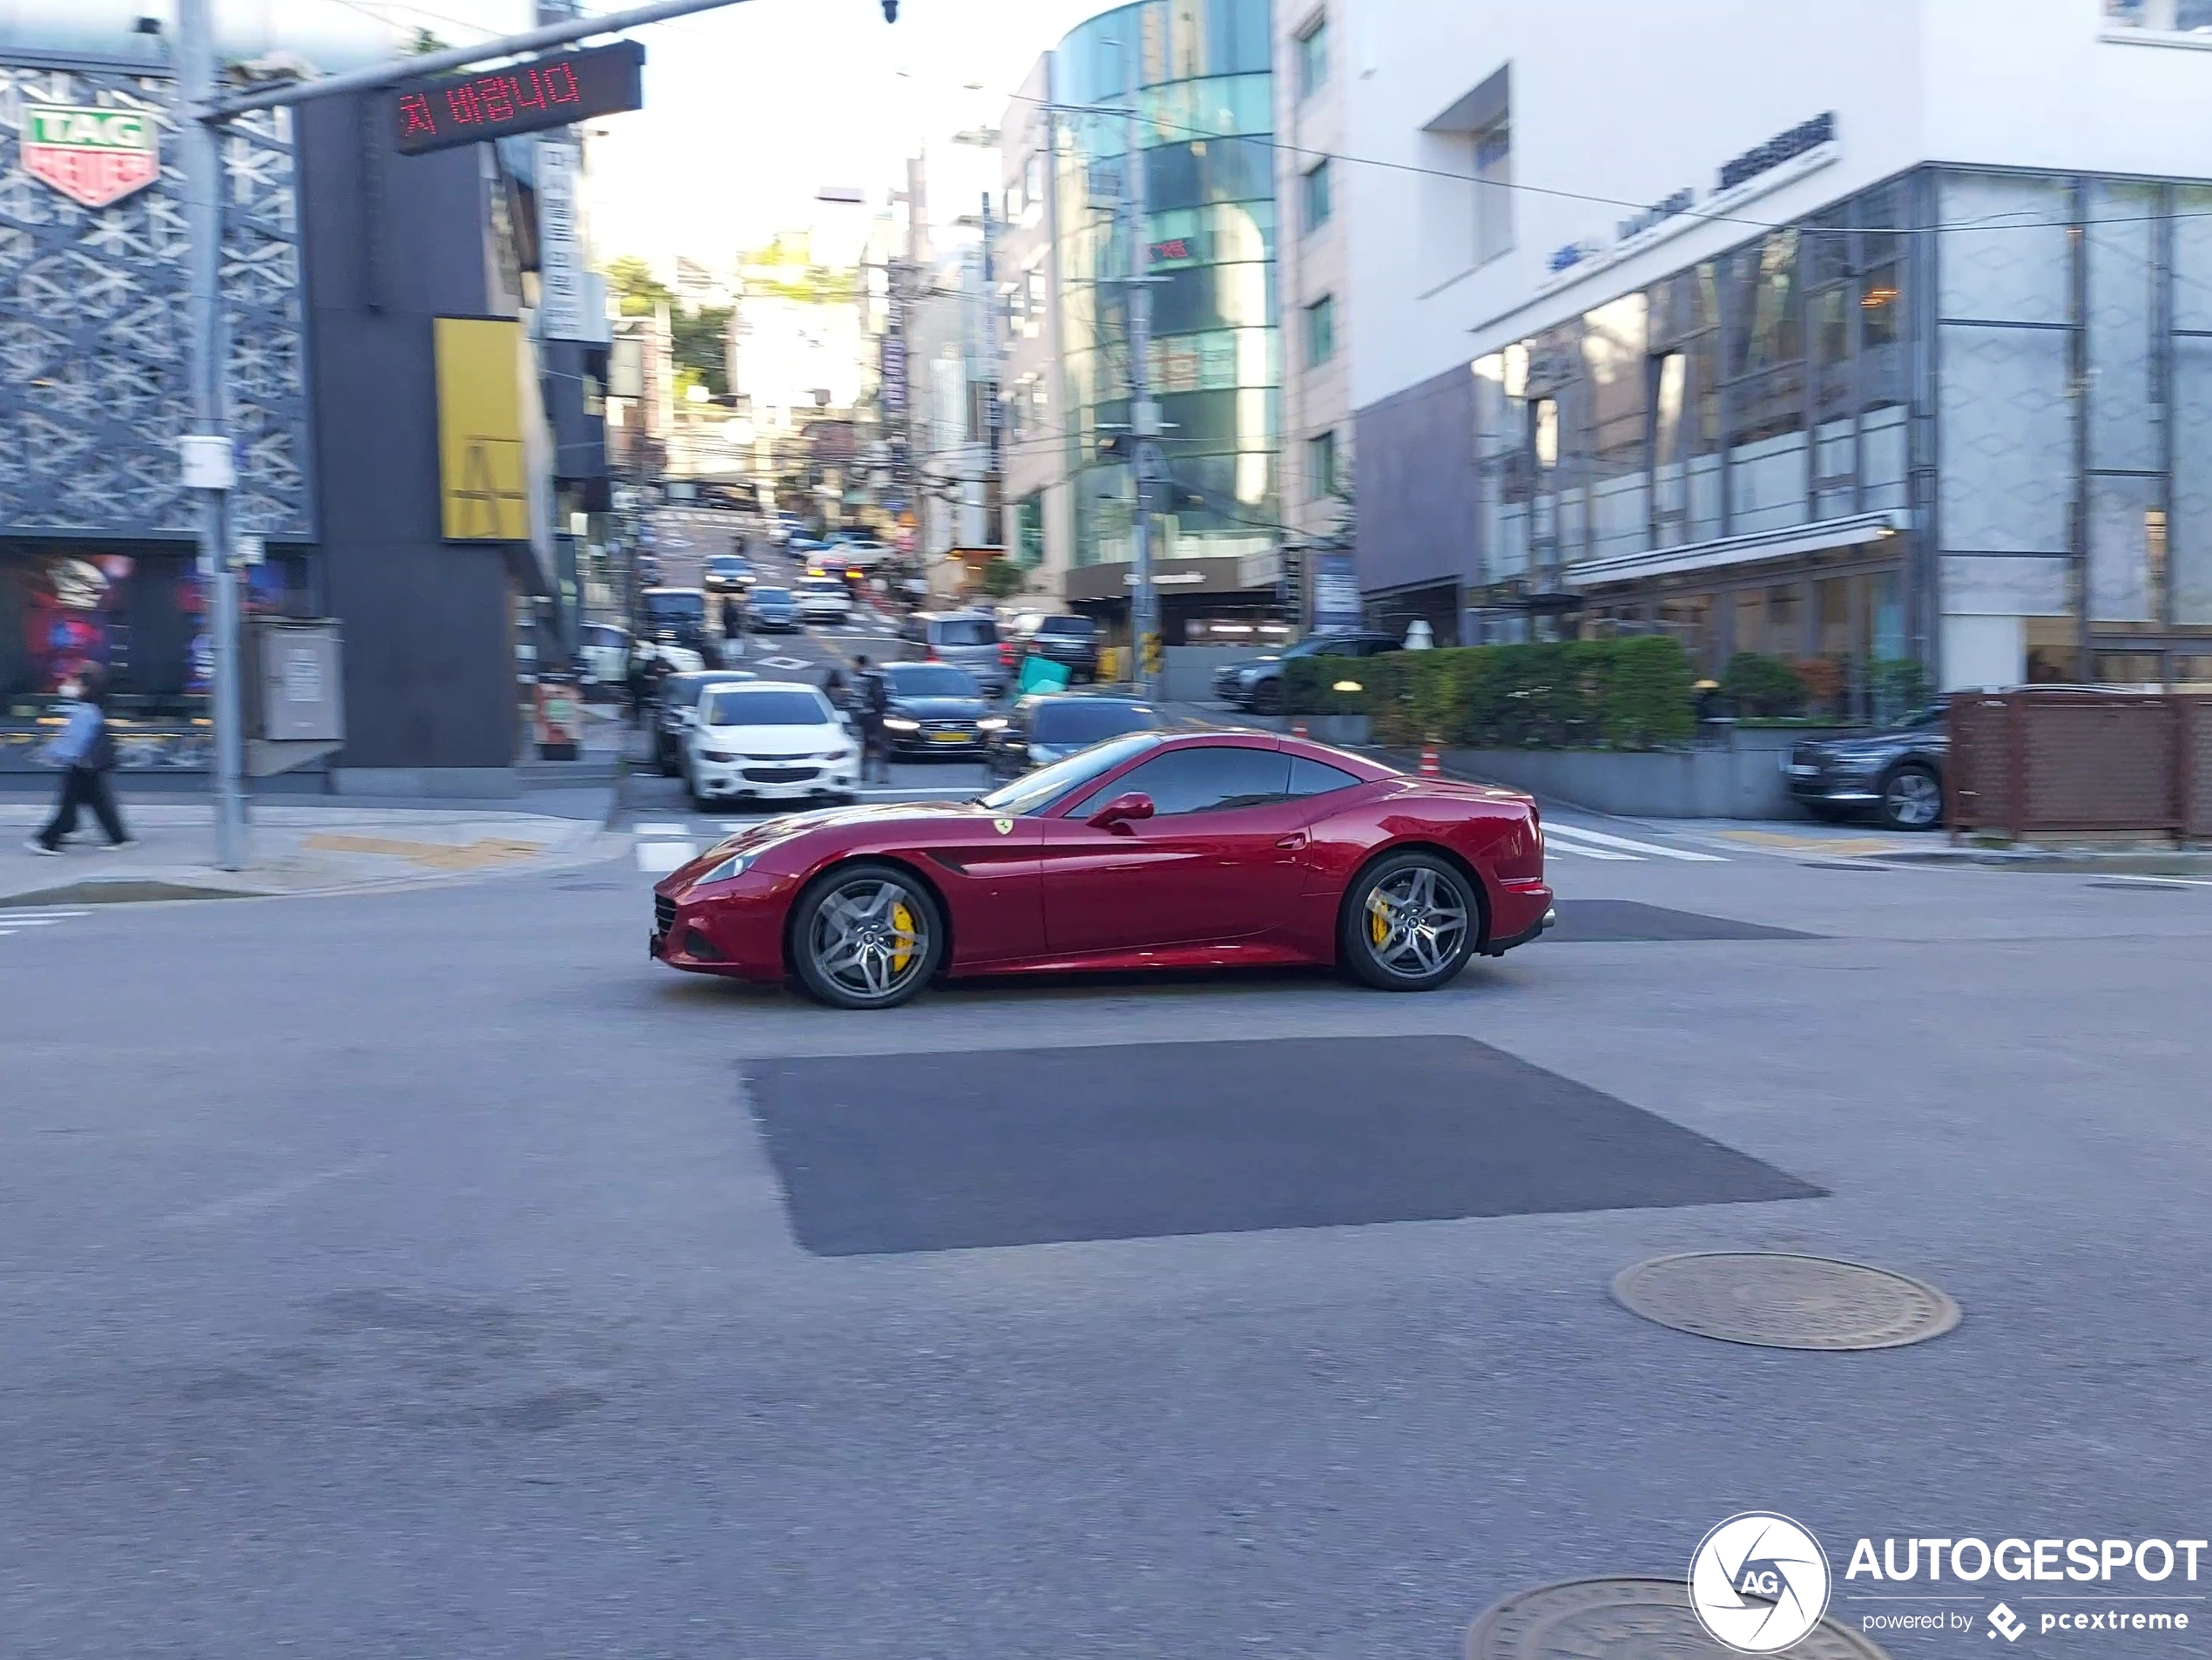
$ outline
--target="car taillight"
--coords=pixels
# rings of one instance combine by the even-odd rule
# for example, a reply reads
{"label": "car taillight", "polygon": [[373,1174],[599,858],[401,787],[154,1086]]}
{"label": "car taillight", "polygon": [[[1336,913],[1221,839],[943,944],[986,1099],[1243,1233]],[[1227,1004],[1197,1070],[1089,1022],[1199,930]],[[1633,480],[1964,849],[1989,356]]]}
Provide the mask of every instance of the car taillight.
{"label": "car taillight", "polygon": [[1002,666],[1012,667],[1016,658],[1013,642],[1002,642],[999,648],[999,658]]}

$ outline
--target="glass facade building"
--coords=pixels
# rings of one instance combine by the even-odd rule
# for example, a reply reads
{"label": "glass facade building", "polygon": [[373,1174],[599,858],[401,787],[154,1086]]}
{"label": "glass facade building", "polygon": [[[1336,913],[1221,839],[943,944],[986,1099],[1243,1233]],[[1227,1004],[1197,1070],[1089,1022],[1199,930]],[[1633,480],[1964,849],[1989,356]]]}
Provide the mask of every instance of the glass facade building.
{"label": "glass facade building", "polygon": [[1146,210],[1136,266],[1152,280],[1150,381],[1162,415],[1160,448],[1169,477],[1155,499],[1155,554],[1162,559],[1248,555],[1278,544],[1281,361],[1275,280],[1276,216],[1268,0],[1146,0],[1096,17],[1071,33],[1051,57],[1051,91],[1055,106],[1050,186],[1055,192],[1056,295],[1066,393],[1064,435],[1073,494],[1074,565],[1129,559],[1136,500],[1133,466],[1106,445],[1130,428],[1129,219],[1123,207],[1130,91]]}
{"label": "glass facade building", "polygon": [[1562,631],[1669,631],[1712,674],[1739,650],[1834,664],[1847,706],[1869,714],[1940,658],[1948,684],[2090,678],[2126,683],[2212,681],[2212,196],[2201,184],[1922,167],[1480,357],[1473,363],[1480,577],[1468,594],[1474,633],[1494,640]]}

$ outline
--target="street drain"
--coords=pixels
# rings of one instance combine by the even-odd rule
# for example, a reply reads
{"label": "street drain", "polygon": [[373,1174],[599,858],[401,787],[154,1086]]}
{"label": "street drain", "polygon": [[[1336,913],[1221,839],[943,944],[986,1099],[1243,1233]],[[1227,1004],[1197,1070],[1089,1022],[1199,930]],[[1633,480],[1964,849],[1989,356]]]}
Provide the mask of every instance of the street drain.
{"label": "street drain", "polygon": [[[1646,1656],[1670,1660],[1726,1660],[1731,1653],[1708,1636],[1690,1607],[1685,1581],[1613,1576],[1571,1581],[1516,1594],[1485,1610],[1470,1629],[1466,1643],[1467,1660],[1562,1660],[1588,1656]],[[1888,1660],[1885,1650],[1830,1619],[1826,1619],[1788,1650],[1793,1660]]]}
{"label": "street drain", "polygon": [[1957,1304],[1936,1288],[1897,1273],[1835,1259],[1778,1253],[1697,1253],[1657,1258],[1625,1269],[1612,1283],[1614,1297],[1634,1313],[1667,1327],[1724,1341],[1764,1346],[1818,1351],[1867,1350],[1904,1346],[1940,1336],[1955,1327],[1962,1317]]}

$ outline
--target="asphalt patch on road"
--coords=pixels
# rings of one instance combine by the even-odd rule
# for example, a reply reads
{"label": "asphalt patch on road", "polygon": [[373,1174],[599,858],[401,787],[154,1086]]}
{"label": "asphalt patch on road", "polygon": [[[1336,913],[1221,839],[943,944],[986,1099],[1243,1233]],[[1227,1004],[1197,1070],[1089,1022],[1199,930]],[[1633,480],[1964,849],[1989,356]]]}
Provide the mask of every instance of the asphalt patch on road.
{"label": "asphalt patch on road", "polygon": [[772,1059],[748,1067],[752,1098],[802,1248],[828,1257],[1517,1215],[1823,1198],[1825,1191],[1618,1099],[1472,1040],[1449,1036],[1148,1044],[997,1052]]}
{"label": "asphalt patch on road", "polygon": [[1543,936],[1546,942],[1607,942],[1800,940],[1820,938],[1817,935],[1621,900],[1584,899],[1556,901],[1557,924]]}

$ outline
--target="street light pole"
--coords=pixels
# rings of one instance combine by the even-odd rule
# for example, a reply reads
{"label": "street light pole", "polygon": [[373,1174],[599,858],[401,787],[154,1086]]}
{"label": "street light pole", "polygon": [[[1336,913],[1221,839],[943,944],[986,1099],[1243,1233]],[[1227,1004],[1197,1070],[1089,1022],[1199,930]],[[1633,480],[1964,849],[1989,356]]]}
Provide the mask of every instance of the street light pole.
{"label": "street light pole", "polygon": [[210,0],[179,0],[177,51],[179,91],[185,118],[179,124],[186,192],[190,255],[188,314],[192,435],[213,457],[203,460],[192,478],[199,511],[200,567],[207,599],[212,649],[209,694],[215,747],[214,781],[217,867],[233,872],[246,865],[246,841],[242,774],[239,601],[233,569],[227,495],[232,470],[224,375],[227,328],[219,294],[223,222],[220,131],[209,116],[217,89]]}
{"label": "street light pole", "polygon": [[1146,187],[1141,149],[1135,53],[1123,46],[1128,103],[1125,112],[1123,198],[1127,214],[1127,303],[1131,445],[1136,499],[1132,530],[1131,637],[1135,659],[1132,680],[1143,697],[1157,698],[1159,680],[1152,667],[1152,646],[1160,629],[1151,557],[1151,504],[1148,485],[1155,473],[1159,417],[1150,387],[1150,292],[1148,271],[1149,250],[1145,237]]}

